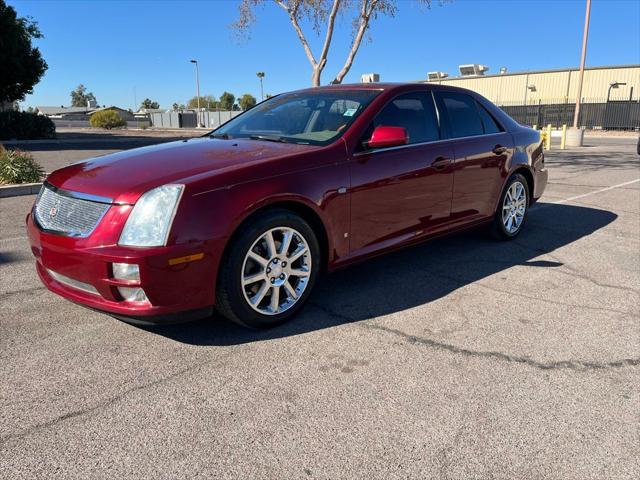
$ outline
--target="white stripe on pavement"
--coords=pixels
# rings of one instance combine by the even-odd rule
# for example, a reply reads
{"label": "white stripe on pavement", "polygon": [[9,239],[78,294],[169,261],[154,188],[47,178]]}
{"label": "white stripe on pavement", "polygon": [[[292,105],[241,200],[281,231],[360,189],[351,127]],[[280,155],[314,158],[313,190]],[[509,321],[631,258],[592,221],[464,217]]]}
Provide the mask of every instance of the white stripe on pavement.
{"label": "white stripe on pavement", "polygon": [[607,187],[594,191],[560,200],[546,203],[536,208],[538,210],[546,207],[552,205],[559,204],[563,204],[568,202],[586,197],[607,191],[623,187],[635,183],[640,182],[640,179],[637,179]]}

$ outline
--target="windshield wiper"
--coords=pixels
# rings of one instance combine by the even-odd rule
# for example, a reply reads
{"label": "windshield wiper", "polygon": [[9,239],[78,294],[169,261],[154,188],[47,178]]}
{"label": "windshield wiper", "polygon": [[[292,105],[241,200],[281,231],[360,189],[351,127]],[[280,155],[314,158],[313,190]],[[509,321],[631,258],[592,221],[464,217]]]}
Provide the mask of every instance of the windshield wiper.
{"label": "windshield wiper", "polygon": [[250,135],[249,138],[255,140],[259,140],[270,141],[274,142],[287,143],[287,142],[283,137],[270,135]]}
{"label": "windshield wiper", "polygon": [[209,135],[211,137],[209,138],[220,139],[229,139],[229,135],[225,133],[213,133]]}

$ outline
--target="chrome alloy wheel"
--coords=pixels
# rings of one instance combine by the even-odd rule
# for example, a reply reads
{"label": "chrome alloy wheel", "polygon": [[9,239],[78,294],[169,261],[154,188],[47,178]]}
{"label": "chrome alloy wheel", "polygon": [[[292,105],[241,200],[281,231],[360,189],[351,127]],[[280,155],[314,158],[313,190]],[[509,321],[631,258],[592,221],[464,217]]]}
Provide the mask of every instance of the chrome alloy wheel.
{"label": "chrome alloy wheel", "polygon": [[251,308],[264,315],[274,315],[282,313],[290,308],[300,299],[308,284],[312,266],[310,251],[306,239],[295,229],[288,227],[276,227],[267,231],[255,241],[245,256],[242,268],[242,288],[245,299]]}
{"label": "chrome alloy wheel", "polygon": [[502,219],[505,229],[509,234],[513,234],[517,232],[522,224],[526,210],[527,202],[527,196],[525,187],[521,182],[517,181],[511,184],[503,200],[502,215]]}

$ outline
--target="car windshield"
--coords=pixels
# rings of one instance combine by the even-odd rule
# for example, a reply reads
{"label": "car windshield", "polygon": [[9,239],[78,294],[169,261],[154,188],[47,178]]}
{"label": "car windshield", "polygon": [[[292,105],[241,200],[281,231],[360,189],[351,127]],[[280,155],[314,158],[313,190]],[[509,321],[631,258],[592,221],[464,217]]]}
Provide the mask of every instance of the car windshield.
{"label": "car windshield", "polygon": [[381,90],[337,90],[291,93],[277,96],[259,104],[215,130],[211,135],[217,138],[248,138],[256,140],[318,145],[325,145],[339,138],[366,107]]}

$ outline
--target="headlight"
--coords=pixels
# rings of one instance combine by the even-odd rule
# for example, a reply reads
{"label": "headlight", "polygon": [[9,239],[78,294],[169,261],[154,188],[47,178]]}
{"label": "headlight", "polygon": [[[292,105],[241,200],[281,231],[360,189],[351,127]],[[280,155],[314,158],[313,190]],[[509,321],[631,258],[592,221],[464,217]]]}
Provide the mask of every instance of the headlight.
{"label": "headlight", "polygon": [[165,246],[169,232],[183,189],[185,185],[165,185],[149,191],[142,195],[136,203],[127,220],[118,243],[125,246]]}

